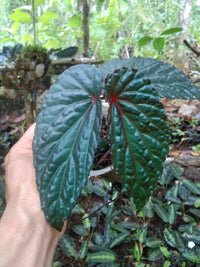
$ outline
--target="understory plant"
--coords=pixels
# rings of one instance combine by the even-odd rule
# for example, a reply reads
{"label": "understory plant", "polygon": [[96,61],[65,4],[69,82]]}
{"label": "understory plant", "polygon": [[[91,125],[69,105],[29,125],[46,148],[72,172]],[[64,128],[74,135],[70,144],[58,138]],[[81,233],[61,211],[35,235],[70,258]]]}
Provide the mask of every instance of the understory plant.
{"label": "understory plant", "polygon": [[93,162],[94,154],[99,142],[99,137],[102,120],[102,100],[109,104],[107,123],[109,130],[107,138],[110,148],[114,170],[129,198],[133,200],[137,213],[142,209],[148,200],[163,170],[163,164],[168,153],[169,143],[169,131],[164,108],[160,102],[160,97],[189,99],[200,98],[200,92],[188,79],[182,72],[170,64],[148,58],[132,58],[127,60],[114,59],[102,65],[99,69],[90,65],[79,65],[71,67],[60,75],[45,97],[42,105],[42,109],[37,119],[37,124],[33,143],[34,163],[36,169],[37,183],[40,193],[42,206],[47,220],[57,229],[61,230],[63,223],[69,216],[88,178]]}
{"label": "understory plant", "polygon": [[[200,185],[184,179],[181,170],[179,166],[170,164],[171,165],[165,165],[163,173],[159,179],[154,191],[142,210],[135,217],[136,207],[132,200],[127,199],[125,192],[118,191],[111,186],[109,182],[103,180],[101,185],[99,185],[99,180],[89,180],[81,193],[78,203],[73,209],[68,221],[69,225],[67,232],[62,238],[59,244],[59,250],[65,258],[61,261],[55,254],[55,263],[65,266],[66,263],[77,266],[93,266],[97,267],[104,266],[114,267],[125,266],[147,267],[152,266],[200,266],[200,230],[197,226],[199,221],[200,215],[199,207]],[[95,198],[96,206],[92,206]]]}

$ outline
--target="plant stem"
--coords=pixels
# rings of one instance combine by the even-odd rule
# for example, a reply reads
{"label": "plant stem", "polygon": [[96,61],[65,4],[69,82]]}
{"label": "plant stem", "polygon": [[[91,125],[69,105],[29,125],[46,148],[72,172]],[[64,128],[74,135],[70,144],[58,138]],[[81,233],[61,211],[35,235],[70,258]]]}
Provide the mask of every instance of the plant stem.
{"label": "plant stem", "polygon": [[36,27],[35,12],[35,3],[34,2],[36,1],[32,0],[32,18],[33,28],[34,40],[34,44],[35,44],[37,40],[36,39]]}

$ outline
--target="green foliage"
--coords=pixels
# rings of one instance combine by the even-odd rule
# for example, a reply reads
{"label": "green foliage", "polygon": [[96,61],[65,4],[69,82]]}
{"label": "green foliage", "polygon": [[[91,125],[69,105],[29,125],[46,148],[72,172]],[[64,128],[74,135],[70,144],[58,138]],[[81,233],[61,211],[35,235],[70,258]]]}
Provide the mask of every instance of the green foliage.
{"label": "green foliage", "polygon": [[[78,197],[87,179],[93,161],[94,151],[98,143],[98,137],[100,126],[101,115],[100,94],[100,87],[102,82],[102,78],[101,74],[98,70],[91,66],[81,65],[81,69],[77,66],[71,68],[62,74],[50,90],[50,94],[43,103],[43,109],[45,115],[40,114],[37,121],[38,125],[35,137],[33,146],[34,150],[37,176],[38,187],[41,192],[41,202],[47,218],[52,224],[56,228],[60,230],[62,226],[63,219],[67,218],[75,204]],[[51,139],[45,138],[45,136],[52,134],[52,129],[47,125],[52,124],[55,134]],[[46,186],[50,183],[54,183],[55,188]],[[57,107],[55,110],[55,99],[57,99]],[[44,133],[44,139],[38,136]],[[61,95],[60,86],[63,87]],[[45,127],[47,130],[46,134],[44,131]],[[46,157],[47,153],[51,158]],[[66,143],[66,137],[69,142]],[[61,155],[55,157],[58,153]],[[41,158],[42,153],[45,156]],[[66,161],[62,162],[65,157]],[[51,94],[55,95],[52,98]],[[73,186],[75,181],[76,186]],[[46,120],[46,127],[44,124]],[[52,197],[46,197],[47,195]]]}
{"label": "green foliage", "polygon": [[20,22],[27,23],[29,24],[31,21],[31,16],[28,14],[24,12],[22,12],[18,10],[17,10],[9,16],[10,18],[16,22]]}
{"label": "green foliage", "polygon": [[[133,7],[130,0],[126,1],[122,0],[112,0],[106,1],[90,1],[90,55],[92,56],[98,43],[101,42],[98,52],[98,57],[103,60],[109,60],[115,57],[139,56],[164,57],[170,58],[172,54],[174,45],[173,40],[174,34],[181,28],[172,26],[177,25],[177,12],[181,7],[180,3],[173,1],[157,1],[149,0],[148,2],[143,0],[135,2]],[[79,47],[79,51],[82,51],[83,44],[82,37],[82,28],[81,30],[82,19],[81,8],[78,1],[63,1],[57,0],[53,1],[47,0],[35,0],[34,2],[37,39],[38,42],[48,48],[56,48],[70,46],[77,42]],[[31,2],[24,4],[24,1],[8,1],[2,1],[0,13],[1,17],[0,27],[1,29],[1,34],[0,38],[2,42],[33,42],[33,22],[29,20],[33,17]],[[144,48],[139,49],[138,41],[145,36],[151,37],[152,39],[161,38],[165,41],[165,49],[158,52],[152,48],[151,42],[147,43]],[[199,7],[196,3],[193,3],[193,11],[195,15],[191,16],[191,26],[198,36],[199,21],[198,17]],[[12,20],[9,16],[18,13],[23,13],[30,19],[23,21]],[[169,29],[165,31],[162,29]]]}
{"label": "green foliage", "polygon": [[152,41],[153,41],[153,47],[156,51],[160,52],[159,51],[163,50],[165,43],[165,38],[167,38],[162,36],[162,35],[167,36],[165,35],[175,34],[175,33],[183,31],[183,28],[179,27],[172,27],[174,28],[170,28],[162,32],[160,37],[154,38],[150,36],[145,36],[141,38],[138,42],[140,48]]}
{"label": "green foliage", "polygon": [[[78,249],[74,242],[69,241],[70,254],[67,252],[68,257],[72,256],[77,262],[94,264],[103,264],[100,266],[121,266],[120,263],[123,262],[123,256],[119,252],[121,248],[129,250],[131,254],[126,254],[126,258],[133,256],[133,266],[145,266],[147,260],[153,263],[158,261],[164,266],[192,266],[192,264],[199,264],[200,231],[196,226],[200,218],[194,213],[190,213],[194,206],[194,203],[188,205],[186,199],[181,199],[182,193],[179,189],[185,182],[181,177],[180,167],[172,165],[167,165],[164,170],[163,175],[165,176],[161,186],[161,179],[160,179],[155,191],[146,205],[150,206],[154,210],[155,205],[159,205],[166,213],[170,213],[172,205],[176,218],[172,220],[169,215],[168,221],[163,215],[163,211],[154,212],[153,220],[147,220],[145,207],[143,210],[144,216],[140,218],[140,223],[135,223],[136,217],[134,216],[135,208],[130,201],[125,203],[120,193],[115,192],[111,193],[110,189],[107,185],[107,181],[102,187],[102,202],[97,206],[92,208],[88,218],[88,214],[80,215],[83,220],[79,226],[87,230],[87,236],[83,236],[81,232],[77,232],[74,227],[70,229],[84,239]],[[84,188],[85,192],[83,198],[88,198],[91,194],[96,195],[95,191],[96,183],[92,183],[90,179]],[[192,196],[200,196],[196,191],[197,185],[186,181],[189,188],[184,187],[191,192],[188,198]],[[165,196],[170,194],[167,192],[173,192],[182,201],[178,204],[173,199],[169,202]],[[118,194],[119,203],[111,202]],[[88,252],[81,257],[81,249]],[[172,177],[169,183],[168,174]],[[164,223],[163,230],[159,228]],[[152,231],[151,222],[154,222]],[[84,203],[84,199],[79,201]]]}
{"label": "green foliage", "polygon": [[[150,59],[133,58],[129,60],[113,60],[104,64],[99,70],[93,66],[85,65],[75,66],[70,68],[61,74],[44,99],[41,113],[38,117],[36,130],[33,144],[34,156],[34,162],[36,169],[37,182],[41,197],[42,207],[49,222],[57,229],[61,229],[64,221],[69,215],[75,204],[88,177],[93,161],[94,152],[99,140],[99,133],[102,121],[101,94],[103,93],[106,101],[110,104],[108,118],[110,149],[112,156],[112,160],[116,174],[119,176],[119,180],[129,197],[133,199],[138,212],[143,208],[156,184],[157,180],[162,175],[163,163],[168,153],[169,139],[168,127],[163,107],[159,101],[159,96],[176,97],[177,93],[179,98],[200,97],[199,91],[187,78],[184,74],[169,64]],[[156,202],[152,207],[156,213],[164,222],[172,224],[176,218],[175,205],[167,209]],[[181,201],[178,197],[178,185],[165,195],[168,200],[180,205]],[[198,194],[200,190],[184,182],[184,186],[192,192]],[[149,79],[151,79],[158,92],[154,89]],[[148,78],[135,68],[141,69]],[[84,229],[76,229],[84,234]]]}

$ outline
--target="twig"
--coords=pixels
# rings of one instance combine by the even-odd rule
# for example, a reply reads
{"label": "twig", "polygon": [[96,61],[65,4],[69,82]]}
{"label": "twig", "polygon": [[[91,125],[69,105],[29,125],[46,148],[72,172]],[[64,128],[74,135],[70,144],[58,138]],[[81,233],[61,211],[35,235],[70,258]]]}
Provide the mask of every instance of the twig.
{"label": "twig", "polygon": [[187,40],[184,40],[183,42],[190,50],[194,52],[197,56],[198,58],[200,56],[200,52],[195,49],[191,46]]}

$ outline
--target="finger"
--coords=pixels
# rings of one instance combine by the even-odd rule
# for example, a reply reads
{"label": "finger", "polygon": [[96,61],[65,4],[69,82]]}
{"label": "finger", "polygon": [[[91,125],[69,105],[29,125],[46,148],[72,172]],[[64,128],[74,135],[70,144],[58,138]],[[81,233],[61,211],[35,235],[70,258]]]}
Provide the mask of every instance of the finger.
{"label": "finger", "polygon": [[37,123],[35,123],[31,125],[27,130],[16,144],[17,145],[24,146],[28,146],[26,145],[30,146],[31,145],[32,147],[32,143],[34,135],[36,124]]}
{"label": "finger", "polygon": [[35,123],[29,127],[27,131],[26,131],[18,142],[11,148],[9,152],[6,156],[5,159],[5,167],[7,167],[9,160],[14,157],[15,158],[19,158],[20,154],[26,155],[26,154],[30,156],[32,153],[32,143],[35,129],[36,125],[36,123]]}

